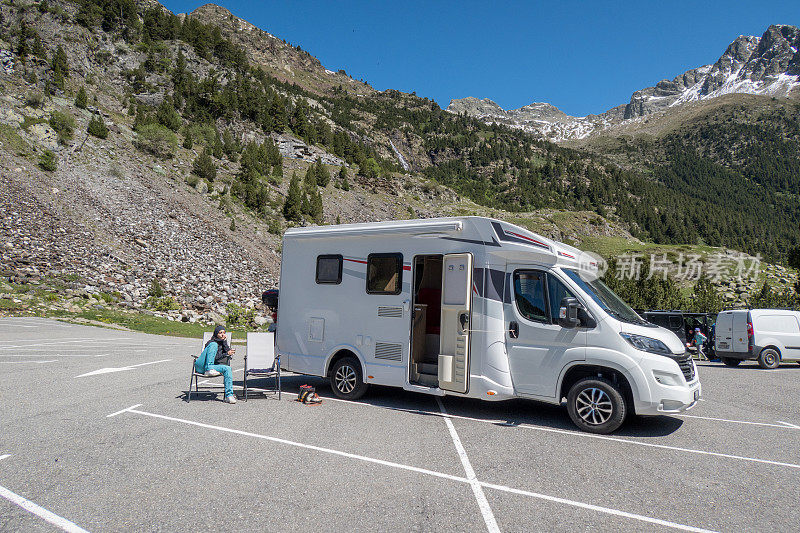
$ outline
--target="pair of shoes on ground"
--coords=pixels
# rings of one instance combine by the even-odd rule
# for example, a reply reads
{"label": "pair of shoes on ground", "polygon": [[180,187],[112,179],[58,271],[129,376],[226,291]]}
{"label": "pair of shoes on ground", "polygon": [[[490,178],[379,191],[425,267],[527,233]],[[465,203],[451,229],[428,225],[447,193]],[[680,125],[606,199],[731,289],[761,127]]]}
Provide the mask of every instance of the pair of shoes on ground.
{"label": "pair of shoes on ground", "polygon": [[237,403],[236,397],[233,395],[229,395],[224,398],[224,402],[228,403],[233,404]]}

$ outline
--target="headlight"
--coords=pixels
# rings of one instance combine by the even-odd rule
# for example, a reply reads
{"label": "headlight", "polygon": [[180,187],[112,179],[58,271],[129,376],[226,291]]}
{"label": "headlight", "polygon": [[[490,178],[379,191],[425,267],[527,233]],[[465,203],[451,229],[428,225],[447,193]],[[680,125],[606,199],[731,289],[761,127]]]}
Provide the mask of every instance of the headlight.
{"label": "headlight", "polygon": [[635,348],[639,350],[655,354],[669,356],[673,356],[671,350],[660,340],[644,336],[624,332],[619,334]]}

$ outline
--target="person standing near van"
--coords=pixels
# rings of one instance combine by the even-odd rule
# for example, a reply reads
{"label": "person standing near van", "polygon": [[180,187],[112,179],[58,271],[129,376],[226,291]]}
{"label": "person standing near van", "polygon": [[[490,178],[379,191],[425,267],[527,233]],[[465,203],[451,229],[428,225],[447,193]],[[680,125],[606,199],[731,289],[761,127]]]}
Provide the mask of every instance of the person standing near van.
{"label": "person standing near van", "polygon": [[228,346],[226,332],[224,326],[217,326],[211,338],[206,344],[201,354],[195,362],[195,370],[209,377],[215,377],[223,374],[224,382],[224,400],[226,403],[235,404],[236,400],[232,386],[232,375],[231,366],[224,364],[216,364],[215,361],[218,360],[218,355],[223,357],[234,352]]}
{"label": "person standing near van", "polygon": [[701,360],[708,360],[703,349],[703,347],[707,339],[707,337],[702,333],[700,327],[696,327],[694,335],[694,343],[698,351],[698,355]]}

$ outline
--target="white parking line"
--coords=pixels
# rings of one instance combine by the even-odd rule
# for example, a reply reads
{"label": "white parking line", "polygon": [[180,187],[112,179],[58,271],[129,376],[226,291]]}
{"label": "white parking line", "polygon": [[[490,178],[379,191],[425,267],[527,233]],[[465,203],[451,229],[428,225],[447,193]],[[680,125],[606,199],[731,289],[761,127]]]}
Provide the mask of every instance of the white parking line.
{"label": "white parking line", "polygon": [[116,416],[123,413],[128,412],[136,408],[137,407],[139,407],[143,404],[136,404],[127,408],[113,413],[106,416],[108,418]]}
{"label": "white parking line", "polygon": [[43,361],[4,361],[0,362],[0,364],[23,364],[27,363],[40,364],[44,364],[49,363],[56,362],[56,360],[45,360]]}
{"label": "white parking line", "polygon": [[[500,531],[493,513],[475,473],[453,424],[450,418],[445,416],[444,420],[446,424],[460,459],[486,525],[488,531],[494,533],[499,533]],[[442,414],[447,415],[447,412],[439,397],[435,398]]]}
{"label": "white parking line", "polygon": [[131,370],[138,367],[171,361],[171,359],[164,360],[160,360],[121,367],[112,367],[104,368],[82,374],[74,377],[76,378],[85,377],[104,374],[120,372]]}
{"label": "white parking line", "polygon": [[5,455],[0,455],[0,460],[3,460],[12,456],[11,454],[3,454]]}
{"label": "white parking line", "polygon": [[[800,469],[800,464],[796,464],[722,453],[695,449],[664,445],[627,439],[625,438],[600,435],[582,432],[543,427],[522,423],[517,423],[496,419],[482,419],[458,415],[438,413],[437,412],[376,405],[335,398],[325,398],[325,399],[369,407],[391,410],[428,416],[439,416],[465,420],[494,425],[502,425],[551,433],[568,435],[576,437],[589,438],[627,444],[687,453],[712,456],[791,468]],[[296,393],[282,391],[283,394],[291,394],[296,395]],[[775,426],[787,429],[793,429],[783,426]]]}
{"label": "white parking line", "polygon": [[800,429],[800,427],[791,425],[782,425],[770,423],[736,420],[711,417],[707,417],[695,415],[681,414],[671,415],[686,418],[690,418],[707,420],[739,424],[750,425],[788,429]]}
{"label": "white parking line", "polygon": [[786,422],[782,421],[776,421],[780,424],[786,425],[784,426],[789,428],[796,429],[800,430],[800,426]]}
{"label": "white parking line", "polygon": [[89,533],[85,530],[74,523],[49,511],[29,500],[15,493],[4,487],[0,486],[0,496],[13,503],[21,507],[27,511],[43,519],[49,523],[61,529],[70,533]]}
{"label": "white parking line", "polygon": [[[318,446],[306,444],[270,436],[168,416],[137,410],[134,406],[111,415],[119,414],[126,412],[208,429],[261,439],[296,447],[311,450],[390,467],[402,470],[415,472],[471,485],[472,481],[467,478],[403,464]],[[607,514],[659,525],[680,530],[707,533],[711,531],[706,529],[677,523],[624,511],[566,499],[479,481],[480,486],[505,492],[517,494]]]}
{"label": "white parking line", "polygon": [[66,344],[83,343],[89,343],[94,344],[102,342],[104,343],[112,341],[127,340],[127,338],[123,339],[112,338],[104,339],[95,339],[85,338],[87,339],[64,340],[56,342],[38,343],[22,345],[16,345],[0,347],[0,350],[12,350],[43,346],[49,346]]}

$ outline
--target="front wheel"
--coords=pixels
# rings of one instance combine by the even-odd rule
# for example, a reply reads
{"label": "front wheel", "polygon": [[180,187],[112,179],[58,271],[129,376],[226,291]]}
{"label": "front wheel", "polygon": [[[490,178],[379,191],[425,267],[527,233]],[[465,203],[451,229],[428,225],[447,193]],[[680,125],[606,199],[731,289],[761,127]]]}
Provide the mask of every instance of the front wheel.
{"label": "front wheel", "polygon": [[330,376],[331,384],[334,394],[341,399],[354,400],[362,397],[368,388],[368,384],[364,383],[361,370],[361,366],[358,360],[352,357],[346,357],[337,361],[332,368]]}
{"label": "front wheel", "polygon": [[735,367],[739,365],[740,364],[742,360],[733,358],[722,357],[721,359],[724,365],[731,367]]}
{"label": "front wheel", "polygon": [[601,434],[610,434],[621,426],[626,416],[626,406],[625,401],[621,393],[609,380],[599,378],[584,378],[573,385],[570,389],[567,396],[567,407],[570,418],[582,431]]}
{"label": "front wheel", "polygon": [[765,369],[773,369],[778,367],[780,363],[780,354],[776,349],[772,348],[766,348],[762,350],[758,358],[758,362],[761,367]]}

